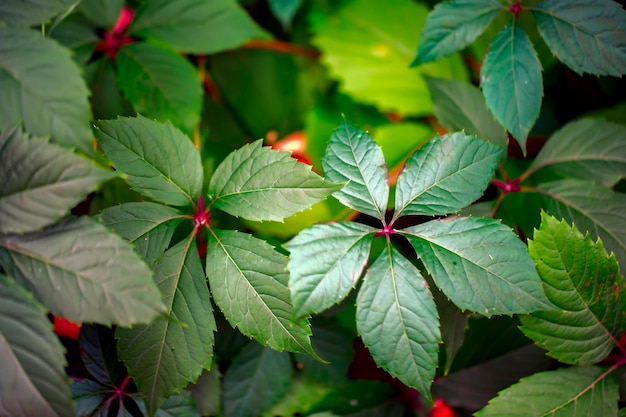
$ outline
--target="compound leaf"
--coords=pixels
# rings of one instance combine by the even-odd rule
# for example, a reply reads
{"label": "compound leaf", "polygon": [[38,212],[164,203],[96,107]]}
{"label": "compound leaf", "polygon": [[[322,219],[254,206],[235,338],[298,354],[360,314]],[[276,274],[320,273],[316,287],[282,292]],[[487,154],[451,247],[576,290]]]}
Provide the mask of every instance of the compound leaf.
{"label": "compound leaf", "polygon": [[5,0],[0,3],[0,22],[10,25],[15,25],[32,26],[48,22],[51,18],[73,7],[77,3],[73,0],[37,0],[33,1],[13,0]]}

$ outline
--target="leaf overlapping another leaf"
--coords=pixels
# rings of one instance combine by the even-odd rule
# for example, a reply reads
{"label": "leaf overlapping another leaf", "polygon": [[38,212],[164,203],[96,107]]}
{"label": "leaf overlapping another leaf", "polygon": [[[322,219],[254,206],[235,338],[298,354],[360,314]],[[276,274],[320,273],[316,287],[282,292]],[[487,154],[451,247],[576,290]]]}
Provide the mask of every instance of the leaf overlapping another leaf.
{"label": "leaf overlapping another leaf", "polygon": [[69,9],[75,4],[75,0],[38,0],[25,2],[20,0],[5,0],[0,3],[0,22],[10,25],[23,26],[31,26],[45,23],[51,18],[60,13]]}

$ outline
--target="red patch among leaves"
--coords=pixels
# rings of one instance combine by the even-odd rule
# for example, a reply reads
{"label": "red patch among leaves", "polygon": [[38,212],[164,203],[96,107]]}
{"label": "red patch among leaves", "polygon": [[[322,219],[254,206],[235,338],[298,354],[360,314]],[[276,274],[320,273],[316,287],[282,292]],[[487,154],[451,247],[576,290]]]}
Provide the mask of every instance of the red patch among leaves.
{"label": "red patch among leaves", "polygon": [[112,60],[114,60],[120,48],[124,45],[132,43],[136,40],[135,39],[124,34],[132,22],[134,15],[133,10],[127,7],[123,7],[120,12],[118,19],[113,29],[104,33],[103,37],[104,39],[95,46],[95,51],[101,51],[109,55]]}
{"label": "red patch among leaves", "polygon": [[79,333],[81,325],[68,320],[62,317],[54,316],[53,321],[54,329],[55,333],[59,336],[64,337],[75,340],[78,340]]}
{"label": "red patch among leaves", "polygon": [[436,398],[432,409],[429,414],[429,417],[456,417],[456,414],[452,408],[441,398]]}

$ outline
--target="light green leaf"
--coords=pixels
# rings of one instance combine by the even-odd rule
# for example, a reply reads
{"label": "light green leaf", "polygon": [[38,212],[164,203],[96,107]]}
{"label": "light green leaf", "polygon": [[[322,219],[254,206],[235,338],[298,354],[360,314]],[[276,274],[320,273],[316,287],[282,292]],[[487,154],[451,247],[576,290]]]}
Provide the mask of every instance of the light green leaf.
{"label": "light green leaf", "polygon": [[564,363],[579,365],[591,365],[599,362],[605,358],[617,344],[617,340],[626,330],[626,318],[623,314],[626,309],[626,297],[623,293],[626,289],[623,277],[619,273],[619,267],[614,256],[608,256],[601,241],[593,243],[588,233],[584,237],[575,226],[570,227],[565,221],[561,222],[543,212],[540,230],[535,230],[533,241],[529,240],[529,252],[535,262],[549,300],[559,308],[555,311],[537,312],[530,315],[521,317],[522,325],[521,330],[539,346],[547,350],[549,355]]}
{"label": "light green leaf", "polygon": [[496,0],[453,0],[437,4],[434,9],[428,16],[422,35],[414,65],[418,65],[438,60],[464,48],[473,42],[487,27],[499,11],[505,9],[503,5]]}
{"label": "light green leaf", "polygon": [[529,256],[526,247],[509,228],[495,220],[482,218],[460,217],[433,221],[397,231],[407,237],[437,285],[458,307],[486,315],[526,313],[541,310],[549,310],[553,308],[544,293],[533,262]]}
{"label": "light green leaf", "polygon": [[554,55],[567,66],[579,74],[586,72],[597,75],[607,75],[620,76],[626,72],[626,14],[621,5],[614,1],[608,0],[571,0],[565,3],[558,0],[546,0],[531,9],[536,20],[539,32]]}
{"label": "light green leaf", "polygon": [[328,144],[325,155],[322,161],[325,174],[330,181],[339,182],[350,181],[343,188],[332,195],[345,205],[360,212],[367,214],[384,222],[389,193],[388,173],[381,148],[377,145],[369,134],[350,124],[344,119],[343,123],[335,129]]}
{"label": "light green leaf", "polygon": [[51,18],[71,8],[77,2],[74,0],[31,0],[27,1],[21,0],[3,0],[0,4],[0,23],[5,23],[10,26],[32,26],[48,22]]}
{"label": "light green leaf", "polygon": [[42,306],[28,293],[10,278],[0,274],[0,361],[2,368],[0,375],[0,415],[15,417],[47,416],[54,417],[64,417],[73,415],[73,410],[68,381],[63,366],[65,362],[63,347],[56,336]]}
{"label": "light green leaf", "polygon": [[148,322],[164,311],[159,292],[152,278],[152,274],[147,266],[133,251],[129,243],[108,231],[105,227],[88,217],[68,219],[40,232],[21,235],[0,235],[0,263],[6,272],[15,277],[17,281],[31,290],[53,314],[65,317],[74,322],[90,321],[106,324],[115,323],[123,326]]}
{"label": "light green leaf", "polygon": [[287,152],[278,151],[262,146],[262,140],[258,140],[231,153],[217,168],[209,184],[209,192],[213,199],[212,206],[235,216],[240,216],[249,220],[260,221],[266,220],[281,221],[285,218],[308,208],[315,203],[322,200],[343,185],[327,182],[311,170],[310,166],[300,163]]}
{"label": "light green leaf", "polygon": [[291,252],[288,268],[290,273],[289,283],[294,309],[294,317],[301,317],[323,311],[344,299],[356,285],[367,262],[374,234],[376,229],[356,222],[345,222],[318,224],[304,230],[284,246]]}
{"label": "light green leaf", "polygon": [[285,350],[304,353],[317,357],[311,347],[309,337],[311,333],[308,321],[305,318],[292,323],[293,310],[290,299],[288,286],[287,258],[276,251],[266,242],[247,234],[234,231],[211,229],[208,239],[206,271],[214,301],[232,326],[238,328],[243,334],[254,338],[261,343],[279,351]]}
{"label": "light green leaf", "polygon": [[541,65],[531,42],[522,28],[517,24],[509,24],[500,31],[493,40],[481,70],[481,83],[487,106],[502,126],[510,132],[525,151],[526,139],[539,114],[543,90],[543,85],[541,73]]}
{"label": "light green leaf", "polygon": [[98,26],[104,28],[113,28],[118,19],[121,10],[124,5],[124,0],[80,0],[79,7],[83,14],[92,22]]}
{"label": "light green leaf", "polygon": [[67,147],[74,147],[86,154],[93,155],[92,134],[89,127],[90,113],[87,88],[77,66],[71,58],[70,51],[49,39],[42,37],[40,33],[26,29],[11,27],[0,27],[0,88],[2,95],[0,102],[0,131],[5,131],[20,123],[28,133],[41,137],[50,137],[55,142]]}
{"label": "light green leaf", "polygon": [[119,52],[116,58],[118,85],[128,99],[132,104],[136,111],[148,117],[165,121],[170,120],[172,124],[192,134],[199,121],[202,104],[202,97],[203,93],[196,69],[187,59],[168,49],[142,42],[138,42],[120,48]]}
{"label": "light green leaf", "polygon": [[390,177],[393,177],[395,172],[397,174],[407,158],[417,149],[418,149],[431,139],[435,133],[435,129],[431,126],[424,123],[418,123],[410,121],[405,121],[377,126],[372,133],[373,140],[382,148],[384,155],[384,160],[390,172]]}
{"label": "light green leaf", "polygon": [[92,161],[81,157],[66,149],[36,138],[30,138],[19,129],[15,128],[0,134],[0,233],[23,233],[38,230],[54,222],[66,214],[101,183],[116,176],[115,172],[95,166]]}
{"label": "light green leaf", "polygon": [[275,17],[279,20],[284,27],[290,27],[294,16],[302,4],[302,0],[269,0],[268,3],[270,10]]}
{"label": "light green leaf", "polygon": [[435,137],[409,158],[397,181],[394,220],[404,215],[440,215],[457,212],[479,198],[485,190],[506,147],[494,145],[461,132]]}
{"label": "light green leaf", "polygon": [[426,281],[420,274],[417,268],[388,243],[387,247],[369,269],[357,297],[357,328],[365,345],[378,365],[408,386],[417,389],[428,402],[432,401],[430,388],[438,362],[438,345],[441,341],[436,307]]}
{"label": "light green leaf", "polygon": [[292,367],[289,355],[285,352],[277,352],[252,342],[245,347],[240,354],[236,356],[224,376],[223,383],[223,393],[224,415],[230,417],[257,417],[281,400],[287,393],[291,380]]}
{"label": "light green leaf", "polygon": [[499,393],[497,398],[491,400],[487,407],[475,414],[476,417],[506,416],[511,417],[543,416],[558,417],[578,417],[617,416],[618,387],[613,376],[603,373],[603,369],[596,367],[573,367],[538,373],[522,379],[516,384]]}
{"label": "light green leaf", "polygon": [[123,360],[145,401],[150,414],[153,415],[163,401],[172,394],[178,393],[190,382],[196,381],[203,369],[208,369],[211,365],[213,351],[215,324],[208,287],[195,242],[195,236],[191,235],[167,251],[154,267],[155,279],[163,298],[169,317],[158,318],[147,325],[141,325],[130,328],[118,328],[116,334],[119,357]]}
{"label": "light green leaf", "polygon": [[190,53],[203,54],[211,54],[222,51],[236,48],[252,38],[266,38],[267,34],[257,26],[236,1],[232,0],[180,0],[173,2],[169,0],[152,0],[143,3],[137,10],[132,24],[129,30],[129,34],[146,38],[155,42],[164,44],[176,50]]}
{"label": "light green leaf", "polygon": [[178,206],[190,206],[200,194],[203,181],[203,170],[199,152],[194,147],[190,139],[169,123],[161,123],[139,116],[135,118],[119,118],[115,120],[103,120],[96,123],[96,136],[107,157],[114,163],[116,169],[128,175],[127,181],[132,188],[141,193],[163,203]]}
{"label": "light green leaf", "polygon": [[562,175],[584,179],[592,179],[610,188],[621,178],[626,177],[626,143],[623,139],[626,135],[626,126],[597,119],[582,119],[569,123],[552,135],[543,147],[529,168],[530,173],[545,168]]}

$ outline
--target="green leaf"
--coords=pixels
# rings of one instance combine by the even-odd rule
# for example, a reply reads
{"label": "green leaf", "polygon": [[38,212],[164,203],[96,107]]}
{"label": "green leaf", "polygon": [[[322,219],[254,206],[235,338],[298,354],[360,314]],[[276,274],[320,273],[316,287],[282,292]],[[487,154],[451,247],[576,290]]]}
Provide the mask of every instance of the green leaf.
{"label": "green leaf", "polygon": [[51,18],[73,7],[77,1],[73,0],[32,0],[27,1],[21,0],[3,0],[0,4],[0,23],[5,23],[10,26],[32,26],[48,22]]}
{"label": "green leaf", "polygon": [[223,379],[223,393],[224,415],[231,417],[253,417],[258,416],[281,400],[287,393],[291,380],[292,367],[289,355],[285,352],[277,352],[253,342],[248,344],[241,353],[234,358]]}
{"label": "green leaf", "polygon": [[504,145],[508,142],[506,132],[495,120],[493,114],[487,109],[484,96],[479,89],[468,83],[437,78],[425,77],[433,102],[433,112],[439,122],[451,132],[463,130],[467,134],[476,136],[498,145]]}
{"label": "green leaf", "polygon": [[131,329],[118,327],[117,332],[119,358],[123,360],[145,401],[150,415],[154,414],[164,400],[171,395],[179,392],[190,382],[195,382],[203,370],[210,368],[213,353],[214,335],[216,328],[209,292],[195,242],[193,234],[168,250],[154,266],[155,279],[163,298],[169,317],[160,317],[146,325],[135,326]]}
{"label": "green leaf", "polygon": [[[183,391],[179,394],[171,396],[165,400],[161,406],[161,408],[156,411],[155,417],[201,417],[189,392],[187,391]],[[141,409],[142,404],[138,403]]]}
{"label": "green leaf", "polygon": [[613,375],[605,375],[603,369],[596,367],[573,367],[538,373],[522,379],[516,384],[499,393],[497,397],[491,401],[487,407],[475,414],[476,417],[504,416],[511,417],[542,416],[565,417],[617,416],[618,388]]}
{"label": "green leaf", "polygon": [[626,177],[626,143],[622,140],[626,135],[626,126],[597,119],[582,119],[569,123],[552,135],[535,159],[529,169],[530,173],[544,168],[561,175],[583,179],[591,178],[605,186],[611,187],[621,178]]}
{"label": "green leaf", "polygon": [[481,83],[487,106],[502,126],[510,132],[524,151],[527,137],[539,114],[543,90],[543,85],[541,73],[541,65],[531,42],[522,28],[517,24],[508,24],[493,40],[481,70]]}
{"label": "green leaf", "polygon": [[491,144],[460,132],[435,137],[409,158],[397,181],[394,220],[404,215],[440,215],[457,212],[479,198],[485,190],[504,151],[504,147]]}
{"label": "green leaf", "polygon": [[183,219],[182,213],[175,209],[160,204],[148,202],[130,202],[107,208],[99,216],[103,223],[114,230],[117,234],[135,245],[135,250],[150,266],[168,248],[172,237],[176,228]]}
{"label": "green leaf", "polygon": [[255,38],[266,38],[267,36],[234,0],[181,0],[174,2],[167,0],[152,0],[143,3],[137,10],[132,24],[129,30],[129,34],[145,38],[183,52],[202,54],[210,54],[238,47],[248,40]]}
{"label": "green leaf", "polygon": [[221,415],[222,381],[222,375],[218,366],[213,366],[210,371],[203,371],[203,372],[195,383],[188,387],[197,409],[202,416],[206,416]]}
{"label": "green leaf", "polygon": [[41,416],[62,417],[73,415],[73,410],[68,383],[64,368],[65,359],[62,346],[55,334],[42,306],[33,299],[32,295],[16,284],[12,279],[0,274],[0,349],[0,361],[2,368],[0,375],[0,414],[4,416],[19,417]]}
{"label": "green leaf", "polygon": [[124,0],[81,0],[79,7],[82,12],[88,19],[99,27],[106,28],[113,28],[118,19],[121,10],[124,5]]}
{"label": "green leaf", "polygon": [[294,316],[298,318],[323,311],[342,301],[356,285],[367,262],[374,234],[376,229],[356,222],[345,222],[318,224],[306,229],[283,246],[291,252],[288,266],[290,274],[289,285],[293,302]]}
{"label": "green leaf", "polygon": [[65,317],[74,322],[90,321],[106,324],[115,323],[123,326],[150,321],[164,311],[157,288],[152,279],[152,273],[144,262],[134,253],[130,244],[110,232],[102,225],[86,217],[68,219],[40,232],[21,235],[0,235],[0,265],[19,282],[31,290],[53,314]]}
{"label": "green leaf", "polygon": [[103,120],[96,123],[96,136],[108,159],[112,161],[117,169],[128,175],[128,183],[132,188],[141,193],[163,203],[178,206],[190,206],[200,194],[203,181],[203,171],[200,156],[190,139],[169,123],[161,123],[139,116],[135,118],[119,118],[115,120]]}
{"label": "green leaf", "polygon": [[359,333],[377,365],[407,385],[418,390],[427,401],[432,402],[430,388],[438,362],[438,345],[441,341],[436,307],[426,281],[420,274],[417,268],[388,243],[388,246],[369,269],[358,294],[356,320]]}
{"label": "green leaf", "polygon": [[385,162],[392,177],[399,172],[408,156],[428,142],[435,135],[435,130],[431,125],[407,121],[388,124],[376,127],[372,134],[374,141],[383,149]]}
{"label": "green leaf", "polygon": [[183,128],[187,132],[192,133],[199,121],[202,104],[202,97],[203,93],[196,69],[187,59],[168,49],[141,42],[136,42],[121,48],[116,58],[118,85],[128,99],[132,104],[136,111],[148,117],[165,121],[170,120],[176,127]]}
{"label": "green leaf", "polygon": [[565,221],[560,221],[544,213],[540,229],[535,231],[533,240],[529,240],[529,252],[536,264],[548,298],[559,309],[554,311],[538,312],[521,318],[522,324],[521,330],[539,346],[547,350],[549,355],[564,363],[579,365],[592,365],[604,359],[618,343],[616,339],[626,331],[626,318],[623,314],[626,309],[626,296],[622,295],[626,287],[623,277],[619,273],[619,267],[614,255],[608,256],[600,239],[594,244],[588,232],[584,237],[575,226],[570,227]]}
{"label": "green leaf", "polygon": [[531,9],[536,20],[539,32],[554,55],[567,66],[579,74],[588,73],[599,75],[607,75],[620,76],[626,72],[626,14],[621,5],[616,2],[608,0],[575,0],[564,3],[558,0],[546,0]]}
{"label": "green leaf", "polygon": [[540,279],[525,246],[510,229],[496,220],[470,217],[466,218],[458,218],[436,220],[397,231],[407,237],[437,285],[458,307],[489,316],[500,314],[518,314],[553,308],[543,291]]}
{"label": "green leaf", "polygon": [[289,295],[287,265],[287,258],[274,250],[274,248],[264,241],[247,234],[234,231],[212,229],[208,237],[206,271],[214,301],[232,326],[236,326],[243,334],[254,338],[261,343],[279,351],[285,350],[304,353],[317,357],[310,344],[310,326],[305,318],[292,323],[293,310]]}
{"label": "green leaf", "polygon": [[336,128],[331,137],[323,161],[324,172],[329,181],[340,182],[350,181],[340,190],[335,192],[333,196],[350,208],[369,215],[384,222],[389,193],[388,175],[382,151],[369,134],[350,124],[344,119],[343,124]]}
{"label": "green leaf", "polygon": [[464,48],[473,42],[487,27],[499,11],[506,9],[496,0],[453,0],[437,4],[434,9],[428,16],[426,23],[422,31],[422,35],[414,65],[419,65],[440,59]]}
{"label": "green leaf", "polygon": [[70,51],[49,39],[42,37],[40,33],[26,29],[11,27],[0,27],[0,89],[3,93],[0,102],[0,131],[5,131],[21,122],[27,132],[40,137],[50,137],[55,142],[67,147],[74,147],[86,154],[93,155],[92,134],[89,127],[90,111],[88,100],[88,91],[77,66],[71,58]]}
{"label": "green leaf", "polygon": [[292,21],[296,13],[302,4],[302,0],[269,0],[268,3],[270,10],[275,17],[279,20],[284,27],[290,27]]}
{"label": "green leaf", "polygon": [[308,208],[315,203],[322,200],[342,186],[342,184],[334,184],[326,181],[311,170],[310,166],[300,163],[287,152],[278,151],[262,146],[262,140],[258,140],[233,152],[217,167],[209,185],[209,192],[213,198],[212,206],[237,217],[241,216],[249,220],[260,221],[266,220],[281,221],[285,218]]}
{"label": "green leaf", "polygon": [[54,222],[66,214],[101,183],[116,176],[115,172],[95,166],[92,161],[81,157],[66,149],[36,138],[30,138],[19,129],[15,128],[0,134],[0,209],[0,233],[23,233],[38,230]]}
{"label": "green leaf", "polygon": [[445,363],[443,367],[443,374],[447,375],[451,368],[453,362],[458,351],[463,344],[465,337],[465,333],[469,316],[456,306],[443,292],[436,290],[431,290],[434,294],[434,300],[436,304],[439,315],[439,323],[441,331],[443,346],[445,350]]}

